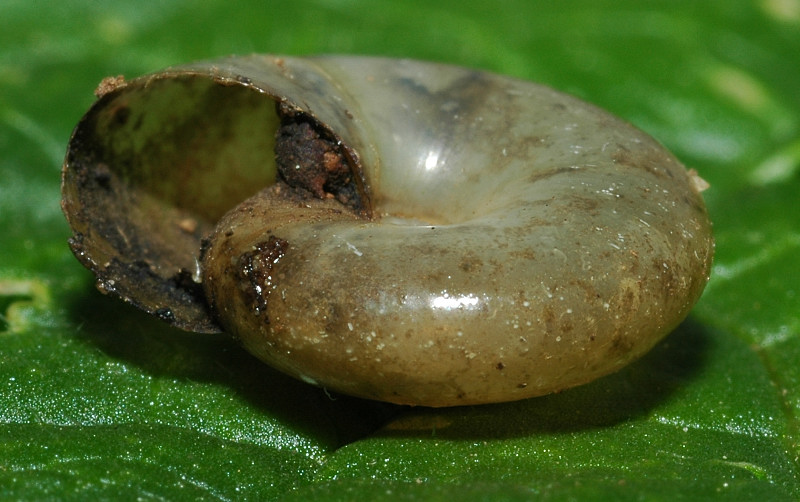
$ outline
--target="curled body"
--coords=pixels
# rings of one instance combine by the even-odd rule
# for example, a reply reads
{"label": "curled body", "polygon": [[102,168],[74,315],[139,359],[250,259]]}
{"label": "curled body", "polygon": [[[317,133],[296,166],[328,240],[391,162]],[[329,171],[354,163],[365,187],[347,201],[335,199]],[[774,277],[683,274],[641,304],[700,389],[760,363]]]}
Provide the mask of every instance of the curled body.
{"label": "curled body", "polygon": [[448,406],[508,401],[547,394],[587,382],[617,370],[649,350],[684,319],[707,283],[713,251],[711,228],[696,177],[651,137],[596,107],[543,86],[485,72],[415,61],[352,57],[289,58],[254,56],[177,67],[108,88],[76,128],[64,168],[64,209],[74,233],[71,245],[77,257],[98,275],[98,286],[186,330],[229,332],[266,363],[305,381],[351,395],[411,405]]}

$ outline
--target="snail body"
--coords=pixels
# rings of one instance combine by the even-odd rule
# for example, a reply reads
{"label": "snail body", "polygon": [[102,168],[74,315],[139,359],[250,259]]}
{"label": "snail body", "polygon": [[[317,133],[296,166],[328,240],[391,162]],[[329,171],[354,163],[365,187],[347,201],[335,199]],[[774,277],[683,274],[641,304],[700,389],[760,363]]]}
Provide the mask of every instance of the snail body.
{"label": "snail body", "polygon": [[[179,67],[107,88],[74,132],[64,169],[64,210],[73,228],[72,248],[78,258],[98,275],[98,286],[184,329],[229,332],[262,361],[302,380],[348,394],[403,404],[448,406],[516,400],[562,390],[612,373],[643,354],[684,319],[706,285],[713,251],[711,228],[695,177],[652,138],[598,108],[543,86],[484,72],[414,61],[351,57],[284,58],[253,56]],[[190,198],[168,187],[196,179],[201,193]],[[219,176],[247,179],[222,197]],[[161,234],[157,242],[144,242],[144,235]],[[178,102],[165,112],[158,104]],[[155,222],[145,214],[167,215]],[[141,173],[159,173],[155,182]],[[101,218],[91,208],[104,208]]]}

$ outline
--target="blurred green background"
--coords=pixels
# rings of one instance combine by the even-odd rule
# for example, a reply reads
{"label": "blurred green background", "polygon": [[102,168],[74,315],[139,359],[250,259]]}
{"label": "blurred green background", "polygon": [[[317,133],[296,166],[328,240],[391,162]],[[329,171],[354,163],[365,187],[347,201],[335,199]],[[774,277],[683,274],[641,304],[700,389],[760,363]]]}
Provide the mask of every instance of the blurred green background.
{"label": "blurred green background", "polygon": [[[4,0],[0,5],[0,327],[0,499],[415,500],[704,500],[718,496],[733,500],[798,500],[800,496],[800,364],[800,213],[796,202],[800,187],[800,0],[666,0],[480,1],[296,0],[291,2],[149,1],[128,2]],[[510,404],[440,410],[408,409],[326,394],[266,369],[228,340],[179,333],[95,292],[90,274],[79,265],[65,245],[69,232],[59,209],[59,170],[71,129],[92,102],[94,86],[106,75],[136,76],[179,62],[255,52],[288,54],[347,53],[409,57],[460,64],[543,82],[609,109],[656,137],[713,185],[704,194],[714,223],[718,250],[710,284],[689,319],[650,354],[617,375],[557,395]]]}

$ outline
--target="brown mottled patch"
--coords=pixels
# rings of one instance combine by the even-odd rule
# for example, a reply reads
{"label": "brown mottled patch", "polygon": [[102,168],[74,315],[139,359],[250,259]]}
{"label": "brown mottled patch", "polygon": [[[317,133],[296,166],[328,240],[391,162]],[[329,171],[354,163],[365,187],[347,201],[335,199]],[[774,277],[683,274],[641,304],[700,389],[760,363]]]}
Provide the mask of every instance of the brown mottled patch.
{"label": "brown mottled patch", "polygon": [[560,167],[552,169],[544,170],[539,170],[534,172],[528,177],[527,182],[534,183],[538,181],[562,174],[566,174],[573,171],[573,169],[569,167]]}
{"label": "brown mottled patch", "polygon": [[671,178],[674,176],[672,172],[664,166],[670,164],[669,159],[663,152],[655,148],[649,148],[644,151],[640,151],[632,152],[620,144],[618,150],[612,155],[612,159],[618,164],[624,166],[638,169],[642,169],[660,178]]}
{"label": "brown mottled patch", "polygon": [[584,301],[586,304],[590,304],[598,300],[601,296],[597,291],[595,287],[591,281],[589,281],[578,279],[572,279],[567,283],[571,286],[583,292],[584,296]]}
{"label": "brown mottled patch", "polygon": [[507,254],[511,257],[523,259],[528,260],[536,260],[537,256],[535,251],[528,248],[524,248],[519,250],[511,251]]}
{"label": "brown mottled patch", "polygon": [[572,209],[583,212],[593,214],[597,214],[597,208],[599,204],[597,197],[581,196],[574,196],[569,198],[569,207]]}
{"label": "brown mottled patch", "polygon": [[545,306],[542,310],[542,314],[543,320],[545,324],[545,328],[547,333],[552,333],[555,328],[556,316],[554,310],[549,306]]}
{"label": "brown mottled patch", "polygon": [[483,267],[483,263],[479,256],[472,252],[471,251],[464,254],[461,260],[458,265],[461,270],[467,273],[476,273]]}
{"label": "brown mottled patch", "polygon": [[630,353],[635,345],[635,342],[631,338],[626,336],[622,333],[616,332],[613,336],[608,347],[609,354],[613,357],[625,356]]}
{"label": "brown mottled patch", "polygon": [[244,253],[239,257],[236,263],[237,267],[236,271],[240,278],[242,293],[247,297],[253,311],[257,315],[265,314],[264,321],[269,322],[266,316],[267,303],[272,284],[271,270],[285,254],[289,246],[288,242],[272,235],[268,240],[257,244],[254,250]]}

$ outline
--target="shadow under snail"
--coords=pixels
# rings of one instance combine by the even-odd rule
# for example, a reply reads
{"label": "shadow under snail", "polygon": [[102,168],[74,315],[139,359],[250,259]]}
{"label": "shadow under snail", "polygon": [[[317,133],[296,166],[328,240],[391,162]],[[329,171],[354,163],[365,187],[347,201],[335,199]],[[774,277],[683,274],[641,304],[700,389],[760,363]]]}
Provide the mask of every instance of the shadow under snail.
{"label": "shadow under snail", "polygon": [[346,394],[409,405],[446,406],[512,401],[559,391],[612,373],[643,354],[684,319],[707,283],[714,248],[709,219],[700,193],[705,183],[647,135],[598,108],[543,86],[481,71],[423,62],[360,57],[293,58],[255,55],[179,66],[129,81],[106,78],[97,91],[98,100],[80,121],[70,140],[63,171],[63,209],[74,234],[69,243],[76,257],[96,275],[98,287],[186,331],[230,333],[258,358],[296,378]]}

